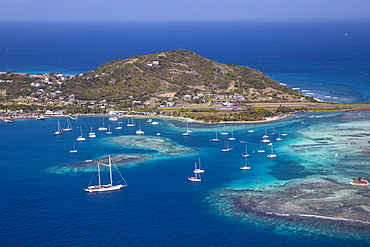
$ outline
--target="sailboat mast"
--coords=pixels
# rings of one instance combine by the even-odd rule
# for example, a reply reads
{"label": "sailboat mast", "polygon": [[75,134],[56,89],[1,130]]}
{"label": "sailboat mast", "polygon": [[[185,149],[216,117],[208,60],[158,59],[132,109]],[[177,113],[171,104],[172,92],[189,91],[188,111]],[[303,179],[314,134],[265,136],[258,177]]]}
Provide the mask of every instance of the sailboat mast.
{"label": "sailboat mast", "polygon": [[112,169],[111,156],[109,156],[109,162],[110,176],[110,185],[113,185],[112,173]]}
{"label": "sailboat mast", "polygon": [[100,167],[100,163],[98,163],[98,181],[99,189],[101,186],[101,180]]}

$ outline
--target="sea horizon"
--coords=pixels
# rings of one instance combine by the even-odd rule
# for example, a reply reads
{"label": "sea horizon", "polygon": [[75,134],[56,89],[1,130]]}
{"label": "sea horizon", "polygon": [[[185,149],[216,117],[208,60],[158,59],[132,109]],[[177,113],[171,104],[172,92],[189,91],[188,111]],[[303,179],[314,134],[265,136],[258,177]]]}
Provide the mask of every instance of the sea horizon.
{"label": "sea horizon", "polygon": [[[73,245],[96,246],[105,245],[124,246],[186,246],[190,245],[213,246],[317,246],[362,246],[369,243],[369,226],[354,227],[351,222],[327,220],[326,216],[341,217],[358,220],[361,215],[361,200],[367,201],[368,189],[357,189],[348,184],[355,176],[370,179],[368,156],[370,111],[352,111],[348,112],[316,112],[292,114],[280,120],[260,123],[233,123],[209,124],[191,122],[189,127],[192,131],[190,136],[181,136],[186,130],[186,120],[150,117],[160,124],[154,125],[138,118],[145,134],[141,136],[134,134],[138,127],[126,127],[127,119],[123,118],[122,130],[115,130],[117,123],[101,117],[84,116],[72,122],[73,130],[54,137],[58,120],[64,128],[67,123],[65,118],[48,118],[44,121],[28,119],[16,120],[12,123],[0,122],[0,164],[5,196],[0,202],[3,212],[0,236],[4,246],[52,246]],[[90,23],[70,24],[12,22],[0,27],[0,71],[32,73],[83,73],[111,60],[175,49],[187,49],[212,60],[255,68],[270,76],[278,82],[306,94],[328,102],[349,103],[370,102],[370,82],[367,68],[370,55],[370,20],[345,22],[305,23],[301,22],[257,23],[166,23],[101,23],[95,26]],[[104,160],[110,155],[119,158],[118,166],[128,184],[123,190],[99,194],[83,192],[92,178],[94,167],[86,166],[90,161]],[[298,213],[306,204],[319,209],[321,218],[296,218],[288,213]],[[200,157],[205,172],[200,183],[187,181]],[[240,170],[247,160],[242,156],[248,150],[251,170]],[[230,133],[220,136],[221,142],[210,142],[217,130]],[[104,123],[113,130],[111,135],[97,129]],[[267,132],[274,144],[261,143],[261,137]],[[260,202],[260,207],[245,207],[247,198],[251,203]],[[220,152],[227,142],[234,149],[230,152]],[[328,201],[334,210],[327,215],[324,206]],[[357,200],[359,207],[354,209],[346,200]],[[87,138],[91,127],[97,134],[96,138]],[[75,141],[81,133],[86,137],[87,141]],[[103,229],[119,229],[113,234],[108,234]],[[291,198],[296,208],[286,202],[284,198]],[[283,133],[288,133],[279,142],[275,138]],[[70,153],[74,141],[78,153]],[[266,158],[270,152],[275,152],[277,158]],[[315,193],[311,188],[327,188]],[[237,138],[233,141],[228,139],[232,133]],[[264,153],[257,152],[262,148]]]}

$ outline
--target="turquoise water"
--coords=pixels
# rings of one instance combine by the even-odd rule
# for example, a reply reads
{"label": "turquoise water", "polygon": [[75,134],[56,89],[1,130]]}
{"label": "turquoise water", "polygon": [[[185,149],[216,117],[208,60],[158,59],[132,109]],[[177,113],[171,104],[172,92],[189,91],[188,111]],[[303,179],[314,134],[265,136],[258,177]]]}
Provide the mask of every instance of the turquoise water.
{"label": "turquoise water", "polygon": [[[219,143],[210,142],[216,131],[225,130],[224,124],[210,125],[191,123],[192,135],[186,138],[180,135],[186,131],[186,123],[180,120],[158,119],[159,126],[142,123],[146,145],[135,146],[135,128],[124,127],[110,135],[97,131],[103,120],[98,117],[82,117],[74,124],[74,130],[54,137],[58,119],[65,127],[66,119],[49,118],[45,121],[17,120],[12,124],[0,123],[0,178],[3,183],[3,195],[0,204],[2,211],[0,239],[3,246],[62,246],[66,245],[105,246],[247,246],[358,246],[368,244],[368,226],[359,229],[343,222],[306,218],[300,221],[287,217],[277,217],[245,212],[234,205],[229,196],[245,189],[247,194],[260,190],[262,195],[272,196],[285,192],[286,183],[331,181],[340,187],[332,200],[345,193],[346,184],[353,177],[361,176],[369,179],[368,146],[370,114],[366,111],[295,114],[278,121],[253,124],[254,133],[249,133],[250,124],[226,124],[226,130],[233,130],[237,139],[229,142],[234,151],[225,153],[220,151],[224,146],[225,135]],[[85,72],[111,60],[149,53],[182,48],[191,50],[201,55],[219,62],[250,66],[266,73],[281,83],[322,100],[337,102],[358,102],[369,101],[368,62],[370,58],[369,21],[347,22],[305,23],[301,22],[279,23],[22,23],[0,23],[0,71],[7,71],[36,73],[53,71],[72,75]],[[140,157],[138,161],[118,164],[128,184],[123,190],[110,193],[88,194],[81,190],[90,184],[93,168],[84,166],[86,160],[105,159],[108,155],[122,155]],[[289,135],[273,145],[277,158],[267,159],[270,146],[264,145],[265,153],[259,153],[261,137],[266,132],[286,131]],[[200,183],[192,183],[187,180],[199,156],[206,171]],[[81,127],[86,138],[92,125],[97,133],[97,138],[75,143],[78,153],[69,153]],[[246,162],[242,155],[247,144],[252,170],[243,171],[238,168]],[[165,142],[177,152],[171,152],[156,141],[158,131]],[[122,136],[126,138],[121,144],[110,139]],[[365,189],[357,193],[365,196],[369,192]]]}
{"label": "turquoise water", "polygon": [[[64,123],[65,119],[49,118],[44,121],[18,120],[11,124],[1,123],[1,179],[3,183],[3,197],[0,204],[3,212],[0,237],[6,246],[40,245],[45,246],[77,245],[98,246],[104,245],[127,246],[183,246],[192,244],[197,235],[197,245],[210,246],[251,245],[282,246],[286,245],[305,246],[316,244],[323,246],[356,246],[367,241],[364,236],[355,234],[341,235],[346,228],[342,227],[336,232],[326,227],[329,223],[312,224],[308,222],[299,224],[282,219],[266,218],[241,213],[233,209],[219,197],[225,189],[241,189],[266,188],[283,184],[288,181],[306,178],[311,175],[328,176],[327,171],[333,171],[331,175],[351,179],[346,174],[349,170],[332,169],[329,159],[339,152],[344,163],[344,156],[356,155],[355,148],[344,153],[342,144],[349,141],[340,136],[330,151],[319,147],[313,151],[312,145],[313,135],[331,135],[333,126],[337,129],[351,128],[363,133],[368,133],[365,128],[370,117],[367,112],[317,114],[315,118],[308,114],[290,116],[282,120],[267,123],[253,124],[254,133],[249,133],[250,125],[246,124],[208,125],[190,122],[191,136],[185,137],[181,135],[186,129],[185,121],[158,118],[159,126],[151,125],[142,120],[143,139],[150,142],[156,138],[163,138],[167,142],[185,152],[169,157],[160,155],[162,148],[155,145],[155,152],[150,145],[133,148],[129,140],[119,145],[108,141],[118,137],[138,138],[134,133],[137,128],[124,126],[122,130],[114,130],[112,135],[97,131],[103,120],[99,117],[83,117],[73,122],[74,130],[57,137],[52,134],[56,129],[58,120]],[[140,163],[118,165],[128,184],[123,190],[96,194],[85,193],[82,189],[88,186],[92,173],[90,168],[68,172],[58,169],[64,166],[119,154],[139,154],[151,156],[150,160]],[[257,153],[262,135],[273,130],[277,133],[286,129],[287,135],[281,142],[274,141],[274,151],[278,157],[274,159],[266,158],[270,146],[264,145],[265,153]],[[235,141],[230,141],[230,146],[234,148],[231,152],[221,152],[223,141],[216,143],[208,141],[215,136],[215,130],[234,130]],[[91,125],[96,131],[97,138],[76,143],[77,153],[69,153],[73,142],[80,133],[78,127],[82,127],[86,136]],[[187,177],[191,176],[194,163],[200,157],[205,173],[200,183],[188,182]],[[244,165],[243,154],[247,144],[252,170],[243,171],[238,168]],[[311,155],[296,157],[297,148],[310,150]],[[353,145],[365,145],[368,137],[360,137]],[[370,175],[364,166],[359,172],[365,177]],[[292,163],[289,172],[286,168],[286,162]],[[113,129],[116,124],[107,120]],[[162,133],[161,137],[156,136],[157,131]],[[318,162],[321,168],[313,168]],[[313,160],[312,155],[321,158]],[[224,141],[227,136],[220,136]],[[367,159],[361,161],[367,164]]]}

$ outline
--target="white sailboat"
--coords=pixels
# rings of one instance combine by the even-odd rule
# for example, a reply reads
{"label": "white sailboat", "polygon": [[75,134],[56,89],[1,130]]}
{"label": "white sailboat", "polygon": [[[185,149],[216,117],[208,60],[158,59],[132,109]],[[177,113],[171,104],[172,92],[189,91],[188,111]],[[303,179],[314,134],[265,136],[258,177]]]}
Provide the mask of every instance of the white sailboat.
{"label": "white sailboat", "polygon": [[266,151],[262,148],[262,144],[263,144],[261,141],[261,146],[259,150],[256,151],[259,153],[263,153]]}
{"label": "white sailboat", "polygon": [[278,157],[276,156],[278,155],[274,154],[273,149],[273,145],[271,145],[271,154],[268,154],[267,157],[269,158],[273,158]]}
{"label": "white sailboat", "polygon": [[138,135],[144,134],[145,132],[141,130],[141,124],[139,121],[139,128],[135,133]]}
{"label": "white sailboat", "polygon": [[248,131],[249,133],[253,133],[255,131],[251,128],[253,127],[251,125]]}
{"label": "white sailboat", "polygon": [[210,140],[210,141],[215,142],[220,142],[220,140],[217,135],[218,133],[216,130],[216,137]]}
{"label": "white sailboat", "polygon": [[61,135],[63,133],[62,130],[59,120],[58,122],[58,129],[55,133],[54,131],[54,135]]}
{"label": "white sailboat", "polygon": [[184,136],[190,136],[191,135],[190,132],[192,131],[189,130],[189,126],[187,122],[187,128],[186,132],[181,135]]}
{"label": "white sailboat", "polygon": [[269,135],[267,135],[267,131],[265,127],[265,133],[262,137],[263,139],[268,138],[269,138]]}
{"label": "white sailboat", "polygon": [[223,149],[220,150],[223,152],[228,152],[233,150],[233,148],[230,148],[229,145],[228,141],[225,141],[225,144]]}
{"label": "white sailboat", "polygon": [[67,116],[67,127],[62,129],[64,131],[71,131],[73,129],[69,118]]}
{"label": "white sailboat", "polygon": [[[88,188],[83,189],[87,192],[102,192],[116,190],[122,189],[123,187],[127,186],[127,184],[118,169],[117,170],[119,174],[121,177],[121,181],[125,182],[122,184],[113,185],[112,165],[111,157],[110,155],[108,159],[109,163],[108,164],[100,163],[99,162],[97,166],[98,172],[98,185],[88,186]],[[105,166],[109,167],[110,181],[110,183],[108,184],[102,184],[101,179],[101,171],[100,166]]]}
{"label": "white sailboat", "polygon": [[249,157],[250,155],[249,156],[247,146],[246,144],[245,154],[242,154],[242,157]]}
{"label": "white sailboat", "polygon": [[118,117],[114,116],[115,117],[109,117],[109,119],[107,120],[114,121],[118,121]]}
{"label": "white sailboat", "polygon": [[196,173],[204,173],[205,172],[203,168],[202,169],[200,159],[199,157],[198,165],[198,167],[195,161],[195,168],[193,172]]}
{"label": "white sailboat", "polygon": [[83,141],[87,139],[84,137],[83,138],[82,129],[80,126],[80,132],[81,132],[80,136],[75,140],[79,141]]}
{"label": "white sailboat", "polygon": [[221,131],[220,134],[223,135],[228,135],[228,133],[225,128],[225,124],[224,127],[224,131]]}
{"label": "white sailboat", "polygon": [[156,121],[152,121],[151,124],[153,125],[157,125],[160,124]]}
{"label": "white sailboat", "polygon": [[133,116],[131,118],[131,123],[129,118],[128,121],[127,126],[129,127],[133,127],[137,124],[135,124]]}
{"label": "white sailboat", "polygon": [[[194,172],[194,176],[192,177],[188,177],[188,180],[194,182],[200,182],[201,180],[201,178],[200,173],[198,173]],[[196,161],[195,164],[194,171],[195,171],[197,167],[196,166]]]}
{"label": "white sailboat", "polygon": [[103,121],[103,123],[102,127],[99,127],[98,130],[101,131],[106,131],[107,129],[107,127],[105,127],[104,122],[104,117],[102,121]]}
{"label": "white sailboat", "polygon": [[116,127],[114,128],[118,130],[121,129],[122,129],[121,122],[117,122],[118,126]]}
{"label": "white sailboat", "polygon": [[251,169],[249,162],[247,157],[245,157],[245,165],[239,168],[242,170],[247,170]]}
{"label": "white sailboat", "polygon": [[73,142],[73,149],[72,149],[68,152],[73,153],[77,153],[77,149],[75,147],[75,142]]}
{"label": "white sailboat", "polygon": [[94,132],[92,126],[91,129],[89,133],[89,137],[91,138],[95,138],[96,137],[96,133]]}
{"label": "white sailboat", "polygon": [[236,140],[235,136],[234,138],[233,130],[232,129],[232,133],[231,137],[228,138],[228,140]]}
{"label": "white sailboat", "polygon": [[276,138],[277,141],[281,141],[282,140],[280,132],[279,133],[279,137]]}
{"label": "white sailboat", "polygon": [[108,129],[106,133],[107,134],[112,134],[111,130],[110,129],[110,125],[108,125]]}
{"label": "white sailboat", "polygon": [[280,134],[283,136],[287,136],[288,134],[286,132],[286,125],[284,128],[284,133]]}

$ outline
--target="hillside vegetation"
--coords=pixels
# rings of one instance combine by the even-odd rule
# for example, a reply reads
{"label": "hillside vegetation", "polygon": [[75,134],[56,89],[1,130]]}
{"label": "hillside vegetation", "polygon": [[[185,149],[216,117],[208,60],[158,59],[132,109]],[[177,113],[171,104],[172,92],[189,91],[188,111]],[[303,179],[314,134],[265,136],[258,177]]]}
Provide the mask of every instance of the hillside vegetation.
{"label": "hillside vegetation", "polygon": [[77,99],[88,100],[93,100],[106,99],[110,101],[117,102],[133,98],[146,98],[171,92],[176,92],[176,96],[183,96],[181,95],[209,92],[214,95],[221,94],[236,94],[243,95],[248,102],[259,101],[269,97],[275,101],[283,102],[290,101],[299,101],[304,96],[296,91],[281,85],[266,75],[259,71],[245,66],[237,66],[229,64],[222,64],[203,57],[193,52],[186,50],[174,50],[160,53],[151,54],[140,56],[135,56],[125,59],[118,59],[104,64],[95,70],[73,78],[66,83],[62,85],[62,91],[67,94],[75,94]]}

